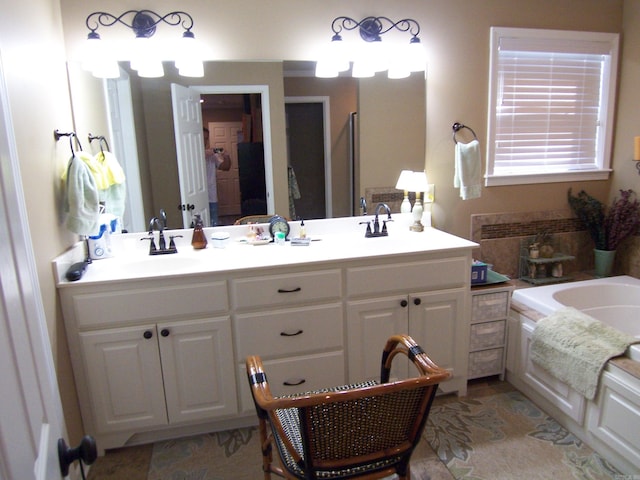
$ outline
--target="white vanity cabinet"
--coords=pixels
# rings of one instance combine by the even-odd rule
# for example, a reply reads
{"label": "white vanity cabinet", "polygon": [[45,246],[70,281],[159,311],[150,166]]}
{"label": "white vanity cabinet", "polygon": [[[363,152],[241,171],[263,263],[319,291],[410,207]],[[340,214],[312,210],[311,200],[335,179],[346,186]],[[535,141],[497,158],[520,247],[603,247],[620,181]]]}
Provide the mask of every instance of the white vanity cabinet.
{"label": "white vanity cabinet", "polygon": [[86,431],[95,437],[101,449],[119,446],[131,436],[158,428],[208,421],[235,415],[237,411],[230,316],[228,312],[228,295],[225,281],[193,281],[176,286],[162,280],[157,282],[140,284],[133,282],[124,290],[123,285],[64,289],[60,292],[81,409]]}
{"label": "white vanity cabinet", "polygon": [[[391,334],[411,334],[437,364],[452,371],[454,377],[441,385],[442,391],[465,393],[469,337],[469,295],[472,242],[427,227],[423,233],[410,232],[399,224],[390,224],[388,237],[365,239],[360,217],[305,222],[314,241],[308,246],[272,245],[252,246],[243,241],[247,226],[228,226],[232,239],[225,249],[209,248],[195,251],[189,246],[190,231],[176,231],[178,254],[151,258],[144,249],[93,262],[80,280],[71,283],[64,278],[65,269],[82,258],[83,244],[53,260],[85,432],[94,436],[100,450],[211,431],[226,430],[258,423],[246,373],[245,360],[248,355],[261,356],[273,395],[288,395],[378,377],[384,344]],[[123,234],[113,238],[124,252],[141,244],[139,234]],[[407,370],[393,373],[399,377],[409,374]]]}
{"label": "white vanity cabinet", "polygon": [[317,269],[310,268],[302,271],[291,271],[287,273],[234,279],[231,285],[234,310],[234,333],[237,348],[236,357],[240,390],[241,412],[256,412],[246,378],[245,360],[248,355],[259,355],[264,363],[272,393],[277,396],[297,393],[345,383],[344,323],[342,301],[342,274],[340,269]]}
{"label": "white vanity cabinet", "polygon": [[[384,342],[393,333],[407,333],[415,339],[436,364],[453,372],[453,377],[439,387],[445,392],[457,391],[461,395],[466,394],[467,354],[469,331],[469,317],[468,292],[470,277],[469,258],[465,256],[433,257],[422,255],[412,261],[380,265],[348,268],[346,272],[348,301],[347,306],[347,326],[349,361],[349,382],[355,382],[379,377],[380,357]],[[393,376],[404,377],[409,373],[407,365],[392,372]],[[395,295],[388,295],[394,292],[402,292]]]}

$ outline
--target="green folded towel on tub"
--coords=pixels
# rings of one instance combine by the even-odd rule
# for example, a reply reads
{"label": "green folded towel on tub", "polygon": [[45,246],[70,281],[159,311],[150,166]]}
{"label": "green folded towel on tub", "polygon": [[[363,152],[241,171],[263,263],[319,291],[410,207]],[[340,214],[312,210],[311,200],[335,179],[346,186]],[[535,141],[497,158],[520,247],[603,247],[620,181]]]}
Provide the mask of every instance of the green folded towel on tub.
{"label": "green folded towel on tub", "polygon": [[586,314],[572,307],[568,307],[557,311],[545,318],[538,321],[532,337],[531,358],[533,362],[589,399],[594,399],[601,372],[609,359],[624,354],[627,348],[632,344],[640,342],[640,340],[617,330]]}

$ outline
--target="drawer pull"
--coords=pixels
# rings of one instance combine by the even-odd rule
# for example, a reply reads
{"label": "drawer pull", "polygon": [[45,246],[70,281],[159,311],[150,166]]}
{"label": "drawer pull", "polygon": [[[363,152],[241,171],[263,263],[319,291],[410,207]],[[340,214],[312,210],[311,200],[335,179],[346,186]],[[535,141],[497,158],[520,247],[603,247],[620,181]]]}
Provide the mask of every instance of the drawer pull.
{"label": "drawer pull", "polygon": [[304,379],[300,379],[296,381],[285,381],[284,380],[283,385],[288,386],[297,386],[301,385],[307,381]]}
{"label": "drawer pull", "polygon": [[143,337],[146,339],[150,339],[154,336],[153,335],[152,331],[148,330],[147,330],[143,333]]}
{"label": "drawer pull", "polygon": [[286,337],[291,337],[299,335],[303,333],[303,330],[301,329],[293,333],[281,332],[280,335]]}
{"label": "drawer pull", "polygon": [[280,288],[278,290],[277,289],[278,293],[290,293],[299,292],[301,291],[301,287],[295,287],[297,288],[290,289],[286,289]]}

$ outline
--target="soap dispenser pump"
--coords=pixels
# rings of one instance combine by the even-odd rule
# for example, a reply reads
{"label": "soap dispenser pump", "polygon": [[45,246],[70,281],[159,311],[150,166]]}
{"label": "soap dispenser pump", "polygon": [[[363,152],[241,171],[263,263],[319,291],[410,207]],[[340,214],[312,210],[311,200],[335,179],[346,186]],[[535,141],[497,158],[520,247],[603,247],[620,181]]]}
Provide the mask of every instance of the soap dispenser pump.
{"label": "soap dispenser pump", "polygon": [[200,214],[195,214],[194,224],[194,228],[191,243],[194,249],[202,249],[206,248],[207,244],[207,240],[203,228],[203,223]]}

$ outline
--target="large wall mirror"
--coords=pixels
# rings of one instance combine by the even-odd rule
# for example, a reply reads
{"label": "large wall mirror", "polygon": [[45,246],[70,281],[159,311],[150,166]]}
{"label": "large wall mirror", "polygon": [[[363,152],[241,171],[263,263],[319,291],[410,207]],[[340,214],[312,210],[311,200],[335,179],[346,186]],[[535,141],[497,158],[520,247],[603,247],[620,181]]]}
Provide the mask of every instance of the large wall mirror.
{"label": "large wall mirror", "polygon": [[[169,228],[189,227],[191,214],[205,207],[199,204],[190,210],[179,165],[180,147],[176,141],[171,84],[181,85],[199,95],[201,125],[209,130],[211,147],[224,148],[232,157],[232,169],[218,174],[219,224],[232,224],[238,217],[260,212],[281,214],[293,218],[317,218],[353,215],[363,179],[386,170],[386,176],[393,177],[404,168],[420,168],[424,163],[425,84],[421,73],[403,80],[338,78],[318,80],[312,76],[313,62],[207,62],[204,78],[178,77],[168,65],[162,78],[140,78],[123,62],[121,79],[105,81],[95,79],[75,65],[69,67],[76,130],[108,135],[111,149],[122,163],[130,185],[124,224],[128,231],[141,231],[147,229],[146,220],[163,208],[167,211]],[[377,183],[390,186],[395,180],[391,179]],[[353,121],[357,111],[358,123]]]}

